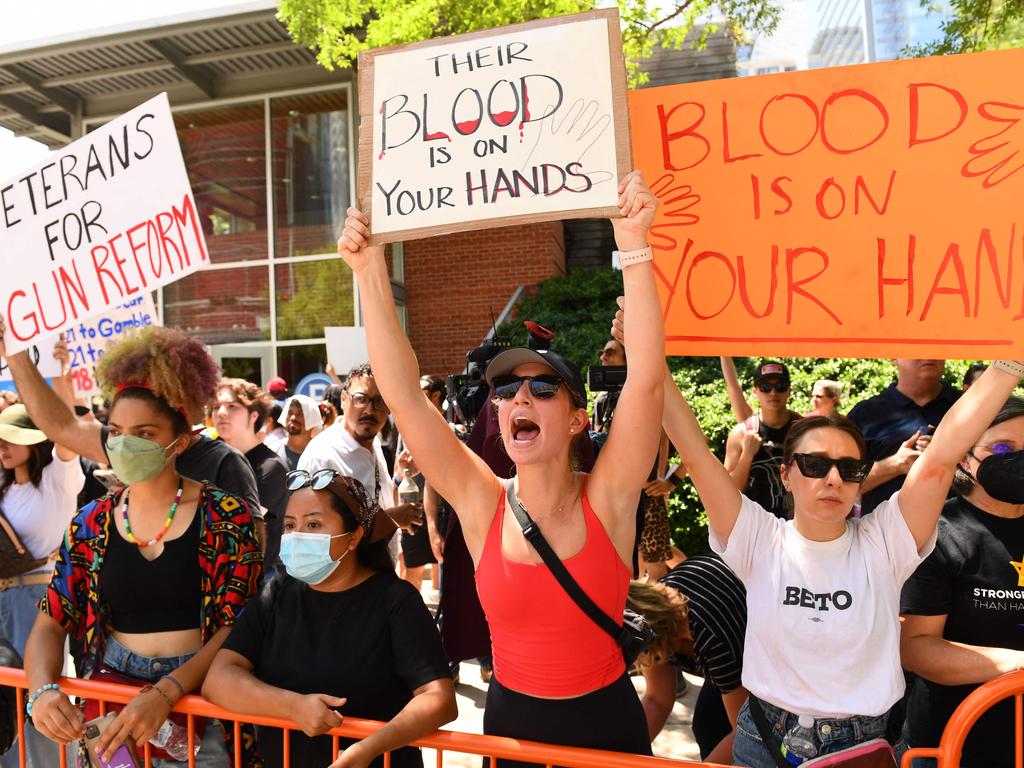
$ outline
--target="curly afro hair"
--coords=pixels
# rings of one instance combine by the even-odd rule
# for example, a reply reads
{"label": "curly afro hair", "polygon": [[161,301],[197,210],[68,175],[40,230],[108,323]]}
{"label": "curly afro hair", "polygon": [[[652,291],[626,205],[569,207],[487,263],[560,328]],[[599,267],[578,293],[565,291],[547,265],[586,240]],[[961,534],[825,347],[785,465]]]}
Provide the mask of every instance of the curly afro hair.
{"label": "curly afro hair", "polygon": [[137,384],[142,386],[164,401],[172,410],[185,412],[193,424],[201,420],[204,408],[214,397],[220,377],[220,370],[201,340],[178,329],[159,327],[149,327],[127,336],[108,350],[100,359],[96,367],[96,375],[105,396],[111,403],[115,400],[118,386]]}

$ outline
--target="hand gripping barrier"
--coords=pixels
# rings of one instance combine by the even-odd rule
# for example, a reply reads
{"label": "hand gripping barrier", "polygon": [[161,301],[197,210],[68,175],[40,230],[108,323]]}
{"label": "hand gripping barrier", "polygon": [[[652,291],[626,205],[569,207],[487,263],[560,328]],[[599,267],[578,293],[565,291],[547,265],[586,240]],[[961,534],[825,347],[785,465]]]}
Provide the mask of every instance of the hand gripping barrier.
{"label": "hand gripping barrier", "polygon": [[1015,768],[1024,768],[1024,705],[1021,700],[1024,693],[1024,670],[1003,675],[980,686],[964,699],[947,722],[938,747],[930,748],[914,748],[907,751],[902,758],[901,768],[910,768],[913,758],[936,758],[938,768],[959,768],[964,742],[970,730],[981,716],[994,705],[1013,696],[1015,707],[1014,715],[1015,729]]}
{"label": "hand gripping barrier", "polygon": [[[699,765],[708,768],[725,768],[720,765],[546,744],[507,738],[440,730],[410,744],[436,750],[436,768],[443,768],[444,752],[454,752],[491,758],[489,768],[496,768],[494,759],[510,759],[532,763],[549,768],[560,766],[567,768],[682,768]],[[194,768],[194,717],[214,718],[233,725],[235,749],[233,765],[241,764],[240,724],[249,723],[283,729],[283,767],[290,768],[289,737],[291,732],[299,729],[293,722],[276,718],[233,713],[216,706],[199,696],[189,695],[182,698],[172,710],[187,715],[189,748],[189,768]],[[99,700],[102,713],[106,703],[128,703],[140,689],[135,687],[75,678],[62,678],[58,681],[66,695]],[[25,703],[27,696],[27,682],[24,670],[0,667],[0,686],[15,687],[18,712],[18,744],[20,768],[26,768],[24,743]],[[333,738],[333,759],[337,759],[340,737],[361,739],[382,728],[386,723],[346,717],[341,726],[328,732]],[[148,743],[145,748],[145,768],[151,768],[150,749]],[[66,750],[61,750],[60,768],[68,768]],[[384,755],[384,768],[390,768],[390,752]]]}

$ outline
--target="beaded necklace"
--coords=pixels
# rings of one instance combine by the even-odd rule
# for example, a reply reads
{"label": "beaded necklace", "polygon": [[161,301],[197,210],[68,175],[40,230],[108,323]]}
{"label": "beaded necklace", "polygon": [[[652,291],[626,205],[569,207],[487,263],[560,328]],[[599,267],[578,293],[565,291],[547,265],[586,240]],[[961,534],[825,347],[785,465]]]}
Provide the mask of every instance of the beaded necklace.
{"label": "beaded necklace", "polygon": [[154,545],[162,539],[169,529],[173,522],[177,508],[182,497],[183,491],[183,478],[179,478],[179,483],[177,493],[173,503],[170,508],[167,518],[161,531],[153,538],[145,543],[138,541],[132,532],[128,517],[128,505],[129,489],[125,489],[121,511],[126,536],[127,540],[140,548],[146,548]]}

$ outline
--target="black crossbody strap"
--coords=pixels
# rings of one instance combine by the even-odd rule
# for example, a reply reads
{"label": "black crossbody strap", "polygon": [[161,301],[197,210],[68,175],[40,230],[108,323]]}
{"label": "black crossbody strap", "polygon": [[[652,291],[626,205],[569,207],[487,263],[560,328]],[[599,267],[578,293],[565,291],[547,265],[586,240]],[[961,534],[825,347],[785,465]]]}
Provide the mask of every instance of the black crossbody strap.
{"label": "black crossbody strap", "polygon": [[521,528],[526,539],[537,551],[548,568],[564,590],[590,619],[622,646],[625,639],[624,635],[628,630],[618,624],[595,604],[574,579],[563,563],[553,551],[537,525],[531,518],[513,490],[514,480],[509,480],[506,486],[507,505],[513,513]]}
{"label": "black crossbody strap", "polygon": [[774,759],[777,768],[793,768],[782,755],[780,742],[773,732],[759,700],[752,694],[748,694],[748,706],[752,716],[759,735],[765,747]]}

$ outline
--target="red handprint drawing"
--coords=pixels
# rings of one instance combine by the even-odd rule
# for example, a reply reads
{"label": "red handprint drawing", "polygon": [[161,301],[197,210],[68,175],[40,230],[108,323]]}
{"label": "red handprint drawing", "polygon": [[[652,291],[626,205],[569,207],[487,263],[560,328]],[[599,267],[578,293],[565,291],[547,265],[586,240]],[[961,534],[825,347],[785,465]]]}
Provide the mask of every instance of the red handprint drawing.
{"label": "red handprint drawing", "polygon": [[995,132],[976,141],[968,148],[972,157],[962,167],[961,172],[964,177],[983,177],[982,186],[987,189],[996,186],[1024,168],[1024,156],[1021,156],[1021,150],[1024,146],[1024,106],[1000,102],[985,102],[978,107],[979,114],[987,120],[1006,125]]}
{"label": "red handprint drawing", "polygon": [[651,227],[649,236],[653,250],[674,250],[677,246],[677,239],[671,234],[672,230],[697,224],[700,220],[699,214],[690,210],[700,202],[700,195],[695,192],[690,184],[675,185],[675,175],[667,172],[649,186],[660,202],[659,220],[665,217],[678,220],[655,224]]}

